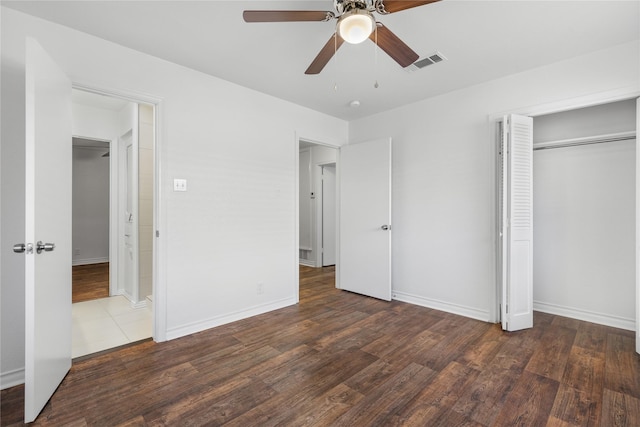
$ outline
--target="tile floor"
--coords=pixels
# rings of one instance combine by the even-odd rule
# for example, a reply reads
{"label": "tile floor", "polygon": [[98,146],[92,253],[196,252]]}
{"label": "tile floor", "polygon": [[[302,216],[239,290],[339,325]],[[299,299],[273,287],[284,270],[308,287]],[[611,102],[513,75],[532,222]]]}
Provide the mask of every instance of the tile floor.
{"label": "tile floor", "polygon": [[152,336],[152,314],[149,303],[145,308],[132,308],[130,302],[123,296],[115,296],[72,304],[72,357],[78,357],[148,338]]}

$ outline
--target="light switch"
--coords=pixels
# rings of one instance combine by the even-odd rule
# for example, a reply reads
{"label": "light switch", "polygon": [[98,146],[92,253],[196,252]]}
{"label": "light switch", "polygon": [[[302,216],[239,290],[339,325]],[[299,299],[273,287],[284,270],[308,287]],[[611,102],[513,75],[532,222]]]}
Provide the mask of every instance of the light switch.
{"label": "light switch", "polygon": [[174,191],[176,192],[180,191],[182,192],[186,192],[187,190],[187,180],[185,179],[174,179]]}

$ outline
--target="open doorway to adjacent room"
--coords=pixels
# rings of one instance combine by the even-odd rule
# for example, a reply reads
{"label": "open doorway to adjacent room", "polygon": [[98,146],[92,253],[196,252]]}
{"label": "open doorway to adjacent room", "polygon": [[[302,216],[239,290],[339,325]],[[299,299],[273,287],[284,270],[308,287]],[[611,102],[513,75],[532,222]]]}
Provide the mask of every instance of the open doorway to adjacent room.
{"label": "open doorway to adjacent room", "polygon": [[72,278],[72,307],[73,313],[72,356],[77,357],[152,337],[153,226],[154,204],[154,106],[81,90],[72,89],[73,141]]}
{"label": "open doorway to adjacent room", "polygon": [[317,274],[330,274],[335,276],[335,268],[337,260],[337,152],[336,148],[311,142],[301,139],[299,145],[299,264],[305,278],[313,278]]}

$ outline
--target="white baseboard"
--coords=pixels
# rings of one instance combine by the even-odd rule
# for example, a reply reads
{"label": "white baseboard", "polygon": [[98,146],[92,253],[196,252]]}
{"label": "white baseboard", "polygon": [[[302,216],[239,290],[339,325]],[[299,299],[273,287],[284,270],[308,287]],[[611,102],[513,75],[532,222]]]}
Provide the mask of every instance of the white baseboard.
{"label": "white baseboard", "polygon": [[141,301],[136,302],[133,298],[129,293],[122,289],[120,289],[113,295],[111,296],[122,296],[126,298],[130,303],[132,308],[136,309],[139,308],[143,308],[147,306],[147,298],[146,298]]}
{"label": "white baseboard", "polygon": [[0,390],[2,390],[22,384],[24,384],[25,380],[25,374],[24,367],[20,369],[12,370],[13,371],[4,372],[0,374]]}
{"label": "white baseboard", "polygon": [[534,310],[550,314],[577,319],[580,320],[627,330],[635,331],[635,318],[625,318],[613,315],[601,313],[570,307],[549,303],[534,301],[533,306]]}
{"label": "white baseboard", "polygon": [[147,307],[147,301],[146,299],[138,302],[131,302],[131,307],[135,309]]}
{"label": "white baseboard", "polygon": [[175,328],[168,329],[166,336],[167,340],[171,340],[219,326],[268,312],[286,307],[297,303],[293,297],[255,306],[244,310],[220,316],[215,317],[199,322],[188,324]]}
{"label": "white baseboard", "polygon": [[101,258],[96,258],[80,259],[72,260],[72,266],[86,265],[102,263],[106,263],[110,261],[108,257],[103,257]]}
{"label": "white baseboard", "polygon": [[310,267],[316,267],[315,262],[315,261],[300,259],[299,260],[299,264],[302,265]]}
{"label": "white baseboard", "polygon": [[392,291],[392,299],[442,311],[487,322],[490,322],[488,310],[481,310],[474,308],[428,298],[397,291]]}

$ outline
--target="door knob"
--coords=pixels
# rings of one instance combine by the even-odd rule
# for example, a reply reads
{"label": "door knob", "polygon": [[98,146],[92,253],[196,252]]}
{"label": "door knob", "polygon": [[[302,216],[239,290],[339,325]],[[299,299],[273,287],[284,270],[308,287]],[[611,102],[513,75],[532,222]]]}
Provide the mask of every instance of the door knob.
{"label": "door knob", "polygon": [[55,248],[55,244],[53,243],[43,243],[42,241],[38,241],[36,244],[36,251],[39,255],[43,250],[47,252],[53,251]]}
{"label": "door knob", "polygon": [[381,229],[386,231],[390,229],[390,226],[385,224],[386,225],[382,225],[381,228]]}
{"label": "door knob", "polygon": [[20,243],[19,244],[15,244],[13,247],[13,252],[18,253],[25,253],[29,254],[33,253],[33,244],[29,243],[28,244]]}

